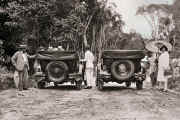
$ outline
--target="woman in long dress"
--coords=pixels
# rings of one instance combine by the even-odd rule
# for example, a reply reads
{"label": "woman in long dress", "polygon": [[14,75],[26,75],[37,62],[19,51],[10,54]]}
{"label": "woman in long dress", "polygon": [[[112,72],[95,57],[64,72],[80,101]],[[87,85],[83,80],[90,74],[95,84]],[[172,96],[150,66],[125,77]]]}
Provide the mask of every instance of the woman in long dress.
{"label": "woman in long dress", "polygon": [[167,91],[168,87],[168,83],[167,76],[165,74],[166,70],[170,69],[169,68],[169,55],[168,50],[166,46],[164,46],[160,48],[161,53],[158,60],[158,73],[157,78],[158,84],[158,88],[161,89],[165,91]]}

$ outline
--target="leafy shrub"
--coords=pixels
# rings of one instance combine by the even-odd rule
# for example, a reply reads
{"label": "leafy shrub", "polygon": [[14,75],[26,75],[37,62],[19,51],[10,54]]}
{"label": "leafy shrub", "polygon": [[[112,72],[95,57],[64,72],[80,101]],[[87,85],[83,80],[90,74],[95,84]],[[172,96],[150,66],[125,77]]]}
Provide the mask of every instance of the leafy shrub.
{"label": "leafy shrub", "polygon": [[0,77],[0,89],[6,89],[15,87],[13,79],[13,73],[8,71],[6,67],[2,67],[0,70],[0,74],[1,72]]}

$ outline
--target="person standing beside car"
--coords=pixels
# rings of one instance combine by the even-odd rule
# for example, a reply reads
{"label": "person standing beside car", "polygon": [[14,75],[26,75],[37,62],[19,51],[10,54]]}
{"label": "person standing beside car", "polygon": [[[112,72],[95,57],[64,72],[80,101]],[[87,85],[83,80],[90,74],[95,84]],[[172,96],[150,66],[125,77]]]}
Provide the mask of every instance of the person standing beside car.
{"label": "person standing beside car", "polygon": [[88,45],[86,48],[85,56],[86,66],[85,73],[87,82],[87,86],[84,88],[90,88],[91,90],[92,87],[93,77],[94,63],[93,65],[94,61],[94,56],[92,52],[91,53],[90,48]]}
{"label": "person standing beside car", "polygon": [[164,90],[162,91],[167,91],[168,87],[168,80],[166,75],[166,71],[170,69],[169,62],[169,57],[168,48],[166,46],[162,46],[160,49],[161,53],[158,60],[158,73],[157,78],[158,84],[158,88]]}
{"label": "person standing beside car", "polygon": [[25,45],[20,45],[19,48],[19,50],[13,55],[11,59],[12,63],[15,67],[15,68],[18,73],[19,77],[18,87],[19,91],[26,90],[28,89],[29,85],[28,76],[29,64],[28,60],[28,56],[31,57],[27,54],[26,49],[27,51],[27,46]]}

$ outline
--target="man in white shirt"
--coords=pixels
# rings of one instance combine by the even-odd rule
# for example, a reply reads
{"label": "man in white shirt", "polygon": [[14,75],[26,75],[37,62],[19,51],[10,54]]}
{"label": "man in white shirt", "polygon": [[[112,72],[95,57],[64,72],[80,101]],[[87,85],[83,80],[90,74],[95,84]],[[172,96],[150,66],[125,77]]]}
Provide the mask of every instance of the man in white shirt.
{"label": "man in white shirt", "polygon": [[90,50],[89,45],[86,49],[85,55],[86,67],[85,73],[87,82],[87,88],[92,88],[93,77],[93,73],[94,63],[93,65],[94,60],[94,56],[92,52]]}
{"label": "man in white shirt", "polygon": [[12,63],[15,67],[16,68],[16,72],[18,72],[19,78],[18,82],[17,82],[19,91],[26,90],[28,89],[29,85],[28,74],[29,66],[28,57],[32,57],[31,58],[35,57],[35,55],[31,56],[28,55],[26,51],[27,50],[27,46],[25,45],[20,45],[19,48],[19,50],[13,55],[11,59]]}

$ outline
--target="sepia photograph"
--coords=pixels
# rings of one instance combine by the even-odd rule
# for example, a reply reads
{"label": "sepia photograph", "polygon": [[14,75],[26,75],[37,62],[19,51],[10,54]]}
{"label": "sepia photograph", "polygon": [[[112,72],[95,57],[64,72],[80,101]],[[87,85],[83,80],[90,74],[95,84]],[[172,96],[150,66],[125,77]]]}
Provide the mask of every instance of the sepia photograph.
{"label": "sepia photograph", "polygon": [[0,0],[0,120],[180,120],[180,11],[180,0]]}

